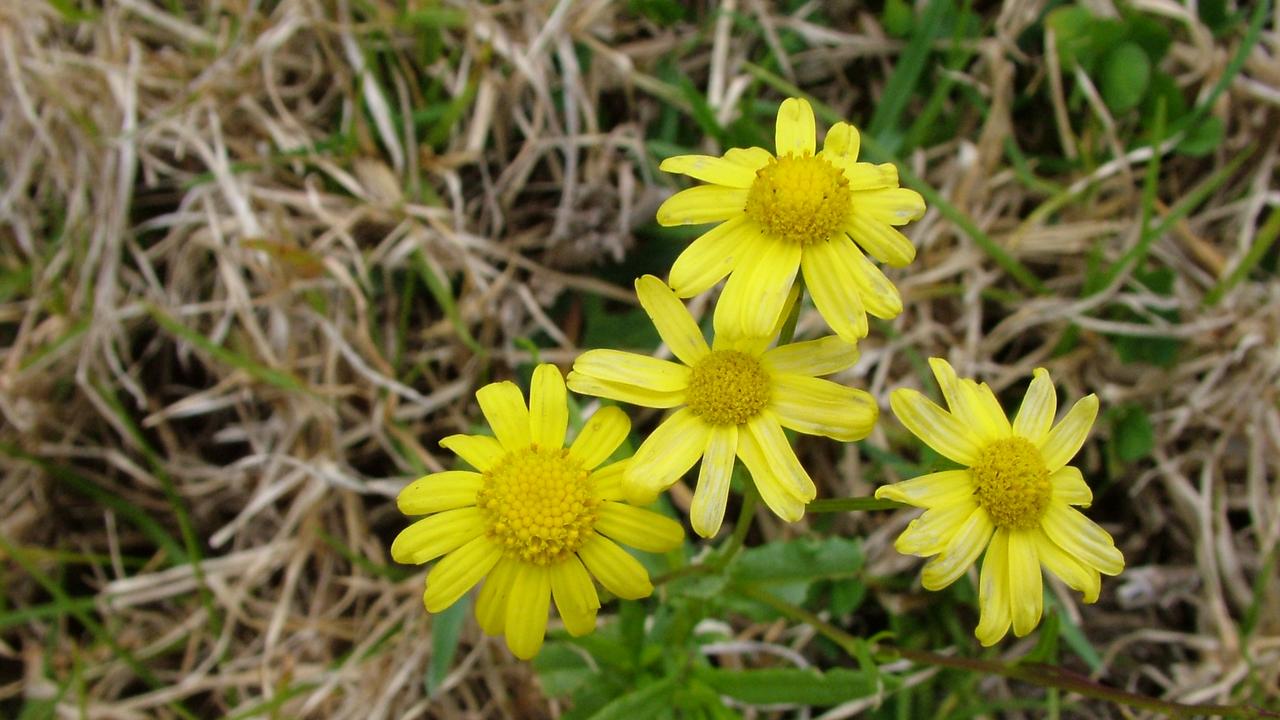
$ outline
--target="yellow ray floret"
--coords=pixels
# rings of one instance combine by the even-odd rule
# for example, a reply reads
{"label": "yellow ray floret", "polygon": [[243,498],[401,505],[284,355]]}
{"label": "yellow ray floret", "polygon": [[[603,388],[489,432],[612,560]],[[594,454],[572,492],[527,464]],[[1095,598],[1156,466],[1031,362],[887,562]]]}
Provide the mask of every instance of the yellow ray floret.
{"label": "yellow ray floret", "polygon": [[816,152],[816,124],[808,101],[792,97],[781,104],[776,121],[776,156],[761,148],[731,149],[722,157],[689,155],[667,158],[660,168],[709,183],[674,194],[658,209],[657,218],[662,225],[721,223],[694,241],[674,262],[669,280],[678,297],[692,297],[730,276],[716,311],[716,321],[742,335],[764,336],[774,324],[797,273],[801,273],[818,309],[838,336],[852,343],[868,333],[867,314],[890,319],[903,310],[898,290],[866,255],[897,268],[911,263],[916,252],[910,241],[895,228],[923,216],[926,204],[917,192],[899,187],[894,165],[857,162],[861,136],[851,124],[838,123],[828,131],[822,150]]}
{"label": "yellow ray floret", "polygon": [[1055,427],[1053,421],[1056,409],[1056,393],[1046,370],[1037,368],[1018,414],[1011,425],[989,386],[958,376],[945,360],[933,358],[929,361],[949,409],[944,410],[914,390],[898,389],[891,394],[891,406],[898,419],[928,446],[967,468],[933,473],[877,489],[876,496],[927,509],[899,537],[894,546],[903,553],[932,558],[925,566],[921,581],[928,590],[940,590],[956,580],[986,550],[980,574],[979,599],[981,618],[975,634],[986,647],[1000,641],[1012,626],[1016,636],[1025,636],[1039,623],[1043,608],[1041,567],[1056,575],[1091,603],[1098,599],[1101,574],[1116,575],[1124,568],[1124,559],[1108,533],[1071,506],[1090,506],[1093,497],[1079,470],[1067,464],[1083,444],[1098,412],[1098,400],[1093,394],[1079,400]]}
{"label": "yellow ray floret", "polygon": [[816,488],[787,441],[783,428],[844,441],[862,440],[870,433],[879,412],[870,394],[817,377],[852,367],[858,357],[855,345],[833,336],[769,348],[779,330],[751,338],[721,327],[725,316],[717,314],[715,342],[709,347],[697,325],[677,296],[657,277],[645,276],[635,282],[640,302],[678,362],[613,350],[590,350],[578,358],[567,382],[575,392],[600,396],[647,407],[675,409],[640,446],[623,478],[625,491],[637,502],[647,501],[674,483],[701,458],[701,466],[691,508],[691,525],[703,537],[715,536],[722,524],[735,457],[742,460],[767,506],[782,519],[794,522],[802,517],[805,505],[816,496]]}
{"label": "yellow ray floret", "polygon": [[398,508],[407,515],[428,515],[397,535],[390,550],[396,562],[420,564],[441,558],[427,575],[424,603],[428,612],[442,612],[483,579],[475,610],[478,623],[487,634],[504,636],[513,653],[524,660],[535,656],[542,645],[552,598],[569,633],[580,636],[593,630],[599,602],[593,578],[618,597],[632,599],[647,596],[653,590],[644,567],[616,543],[660,553],[680,545],[684,532],[673,519],[624,503],[620,479],[629,463],[628,459],[601,467],[627,436],[631,424],[618,408],[604,408],[589,419],[570,447],[564,447],[568,418],[565,381],[555,365],[543,364],[535,369],[528,407],[520,390],[511,382],[492,383],[477,391],[478,403],[496,437],[453,435],[440,442],[476,469],[431,474],[406,486],[397,497]]}

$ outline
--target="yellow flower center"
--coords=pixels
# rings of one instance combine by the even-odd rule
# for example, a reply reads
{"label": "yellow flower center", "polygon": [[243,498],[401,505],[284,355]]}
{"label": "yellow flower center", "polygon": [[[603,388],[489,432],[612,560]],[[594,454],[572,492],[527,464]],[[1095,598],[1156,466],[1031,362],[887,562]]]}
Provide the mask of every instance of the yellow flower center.
{"label": "yellow flower center", "polygon": [[971,468],[976,484],[975,496],[979,505],[985,508],[996,526],[1013,529],[1029,529],[1037,526],[1052,496],[1050,474],[1037,447],[1025,438],[1015,436],[995,441],[982,450],[978,462]]}
{"label": "yellow flower center", "polygon": [[742,425],[764,408],[770,399],[771,385],[769,375],[755,357],[738,351],[723,350],[712,352],[693,367],[686,397],[686,404],[692,412],[711,425]]}
{"label": "yellow flower center", "polygon": [[828,239],[843,226],[848,217],[852,196],[848,181],[841,170],[821,157],[788,155],[771,161],[757,171],[745,204],[745,214],[757,223],[768,235],[796,243],[805,244]]}
{"label": "yellow flower center", "polygon": [[527,562],[546,565],[562,560],[580,548],[590,535],[597,518],[598,499],[594,497],[590,482],[590,472],[564,448],[542,448],[532,444],[529,448],[509,452],[483,474],[482,486],[477,495],[477,504],[487,516],[487,535],[505,547],[507,552]]}

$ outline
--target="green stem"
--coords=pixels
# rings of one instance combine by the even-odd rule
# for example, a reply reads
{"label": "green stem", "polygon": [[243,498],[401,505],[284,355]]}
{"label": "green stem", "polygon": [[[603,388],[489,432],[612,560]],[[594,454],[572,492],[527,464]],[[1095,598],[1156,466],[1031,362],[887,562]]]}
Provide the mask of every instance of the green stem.
{"label": "green stem", "polygon": [[[1152,711],[1175,717],[1221,716],[1247,718],[1280,718],[1280,714],[1249,705],[1215,705],[1185,704],[1149,697],[1103,685],[1089,678],[1059,667],[1038,663],[1005,662],[945,655],[929,651],[877,643],[874,648],[883,653],[891,653],[921,664],[1000,676],[1025,682],[1042,687],[1073,692],[1089,698]],[[781,599],[771,593],[753,587],[735,585],[734,589],[740,594],[767,605],[786,617],[809,625],[852,657],[856,657],[864,641],[850,634],[803,608]]]}
{"label": "green stem", "polygon": [[754,518],[754,513],[757,503],[758,493],[753,484],[745,484],[742,501],[739,510],[739,514],[732,535],[717,557],[709,563],[712,569],[718,572],[727,566],[743,547],[745,539]]}
{"label": "green stem", "polygon": [[806,508],[806,512],[818,513],[855,512],[861,511],[888,510],[909,507],[900,502],[869,497],[850,497],[848,498],[835,498],[811,501]]}

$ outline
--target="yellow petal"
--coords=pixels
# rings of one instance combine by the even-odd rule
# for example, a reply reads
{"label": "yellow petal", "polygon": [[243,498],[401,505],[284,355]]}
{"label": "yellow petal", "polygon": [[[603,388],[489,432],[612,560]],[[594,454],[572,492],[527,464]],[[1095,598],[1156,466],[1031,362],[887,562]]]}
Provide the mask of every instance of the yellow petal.
{"label": "yellow petal", "polygon": [[610,592],[623,599],[636,599],[647,597],[653,590],[646,570],[637,560],[612,541],[598,534],[593,534],[578,551],[578,555],[592,575]]}
{"label": "yellow petal", "polygon": [[572,370],[567,377],[567,386],[576,393],[600,397],[645,407],[658,408],[668,408],[683,404],[685,397],[685,391],[675,391],[659,392],[636,386],[600,380]]}
{"label": "yellow petal", "polygon": [[559,614],[568,632],[575,637],[586,635],[595,629],[597,613],[600,604],[594,584],[586,569],[576,555],[571,555],[565,560],[550,566],[550,582],[552,594]]}
{"label": "yellow petal", "polygon": [[599,508],[595,530],[601,534],[625,545],[647,552],[662,553],[677,547],[683,542],[684,532],[679,523],[669,518],[648,510],[617,502],[605,501]]}
{"label": "yellow petal", "polygon": [[1047,434],[1041,447],[1043,458],[1047,468],[1053,472],[1064,466],[1079,450],[1085,441],[1098,413],[1099,402],[1096,395],[1090,394],[1076,402],[1063,419]]}
{"label": "yellow petal", "polygon": [[749,188],[755,179],[753,170],[741,164],[718,157],[703,155],[680,155],[664,159],[658,168],[665,172],[680,174],[710,183],[735,188]]}
{"label": "yellow petal", "polygon": [[637,279],[635,283],[638,298],[644,310],[649,316],[662,339],[681,362],[692,367],[710,352],[702,332],[684,305],[662,281],[650,274]]}
{"label": "yellow petal", "polygon": [[714,326],[717,335],[768,337],[780,317],[790,292],[800,265],[802,252],[799,244],[778,240],[756,243],[756,251],[749,257],[743,257],[730,275],[715,309]]}
{"label": "yellow petal", "polygon": [[773,377],[773,390],[769,407],[777,416],[782,426],[805,434],[825,436],[843,442],[849,442],[865,438],[871,433],[878,415],[878,407],[873,397],[864,391],[840,385],[829,380],[792,374],[778,374]]}
{"label": "yellow petal", "polygon": [[971,496],[959,500],[953,504],[930,509],[917,518],[911,521],[895,542],[895,549],[904,554],[926,557],[943,551],[964,523],[977,508],[976,503]]}
{"label": "yellow petal", "polygon": [[928,474],[893,484],[879,487],[875,493],[875,498],[893,500],[918,507],[931,508],[944,507],[974,496],[975,486],[970,470],[948,470]]}
{"label": "yellow petal", "polygon": [[862,252],[852,240],[843,235],[830,241],[837,249],[836,257],[843,263],[842,271],[856,285],[866,312],[882,319],[892,319],[902,311],[902,301],[897,288]]}
{"label": "yellow petal", "polygon": [[497,563],[502,556],[502,548],[482,534],[445,556],[428,573],[424,595],[424,604],[428,612],[438,613],[450,606],[484,577]]}
{"label": "yellow petal", "polygon": [[970,380],[958,378],[952,366],[943,359],[935,357],[929,359],[929,365],[938,383],[948,407],[953,415],[972,431],[979,445],[983,445],[1009,436],[1009,424],[998,404],[992,412],[975,383]]}
{"label": "yellow petal", "polygon": [[625,498],[622,485],[624,475],[631,462],[631,457],[597,469],[591,474],[591,479],[594,484],[595,497],[602,500],[619,500]]}
{"label": "yellow petal", "polygon": [[1056,500],[1051,500],[1041,520],[1041,526],[1048,537],[1067,554],[1107,575],[1115,576],[1124,569],[1124,557],[1116,547],[1110,534],[1076,510]]}
{"label": "yellow petal", "polygon": [[684,365],[649,356],[609,349],[598,349],[584,352],[574,361],[574,371],[603,381],[638,386],[662,393],[684,391],[688,385],[691,369]]}
{"label": "yellow petal", "polygon": [[588,469],[593,469],[610,457],[626,438],[630,430],[630,421],[621,409],[610,405],[599,409],[585,424],[570,448],[570,455],[579,460]]}
{"label": "yellow petal", "polygon": [[777,516],[787,522],[797,522],[803,517],[806,503],[798,498],[778,480],[771,468],[763,450],[750,432],[739,431],[738,436],[738,454],[747,470],[752,477],[754,484],[766,506]]}
{"label": "yellow petal", "polygon": [[904,267],[913,261],[916,253],[914,246],[903,234],[883,221],[855,210],[850,216],[844,227],[846,232],[869,254],[882,262],[894,267]]}
{"label": "yellow petal", "polygon": [[624,490],[629,496],[638,499],[646,498],[667,488],[679,479],[702,455],[707,445],[711,428],[687,408],[681,408],[661,423],[642,443],[634,455],[623,481]]}
{"label": "yellow petal", "polygon": [[661,204],[656,213],[657,222],[664,226],[673,226],[719,222],[743,213],[748,191],[744,189],[726,187],[718,185],[701,185],[678,192]]}
{"label": "yellow petal", "polygon": [[1008,553],[1010,592],[1012,621],[1014,633],[1018,638],[1029,634],[1038,624],[1043,612],[1043,598],[1042,579],[1039,559],[1036,551],[1035,530],[1013,530],[1009,532]]}
{"label": "yellow petal", "polygon": [[995,529],[987,512],[981,508],[976,508],[954,533],[944,550],[933,558],[924,568],[922,575],[922,583],[925,588],[931,590],[941,590],[953,582],[970,567],[986,547]]}
{"label": "yellow petal", "polygon": [[849,343],[855,343],[868,334],[868,322],[860,291],[848,274],[847,263],[840,256],[840,246],[836,240],[811,244],[805,249],[801,262],[804,280],[819,312],[839,338]]}
{"label": "yellow petal", "polygon": [[690,509],[690,521],[695,532],[705,538],[715,537],[723,521],[738,444],[738,431],[736,426],[727,425],[713,427],[702,460],[698,481]]}
{"label": "yellow petal", "polygon": [[475,607],[476,620],[482,631],[491,636],[499,636],[503,634],[508,604],[517,567],[522,563],[512,558],[503,558],[493,569],[486,578],[478,594]]}
{"label": "yellow petal", "polygon": [[670,285],[678,297],[686,298],[695,296],[711,288],[733,270],[744,256],[749,258],[753,240],[759,235],[748,228],[748,220],[744,214],[725,221],[697,238],[676,258],[669,275]]}
{"label": "yellow petal", "polygon": [[926,208],[925,203],[921,195],[915,191],[904,188],[892,187],[857,192],[854,201],[854,213],[869,221],[896,226],[900,226],[919,219],[924,215]]}
{"label": "yellow petal", "polygon": [[760,359],[764,365],[774,373],[790,373],[799,375],[816,376],[827,375],[852,367],[859,359],[859,352],[855,343],[851,343],[836,336],[827,336],[814,340],[789,343],[764,352]]}
{"label": "yellow petal", "polygon": [[396,499],[398,510],[407,515],[422,515],[474,505],[476,501],[476,493],[481,488],[482,476],[478,473],[467,471],[446,471],[425,476],[411,483],[401,490]]}
{"label": "yellow petal", "polygon": [[891,392],[890,405],[895,415],[904,426],[917,437],[939,453],[965,466],[973,466],[977,460],[979,449],[973,436],[973,432],[953,415],[943,410],[917,391],[910,389],[898,389]]}
{"label": "yellow petal", "polygon": [[1014,434],[1022,437],[1037,445],[1041,446],[1052,425],[1056,410],[1056,391],[1048,372],[1042,368],[1036,368],[1033,372],[1033,378],[1024,397],[1022,404],[1014,420],[1012,428]]}
{"label": "yellow petal", "polygon": [[1080,470],[1072,466],[1064,466],[1050,476],[1054,498],[1069,505],[1076,505],[1084,507],[1090,507],[1093,498],[1091,490],[1085,481]]}
{"label": "yellow petal", "polygon": [[515,656],[524,660],[532,659],[539,651],[544,640],[551,596],[550,573],[547,567],[528,563],[521,563],[517,565],[507,610],[504,632],[507,644]]}
{"label": "yellow petal", "polygon": [[1036,545],[1038,558],[1044,568],[1058,577],[1071,588],[1081,592],[1085,603],[1093,603],[1097,601],[1100,591],[1100,575],[1097,570],[1078,561],[1065,552],[1045,534],[1042,529],[1037,529]]}
{"label": "yellow petal", "polygon": [[899,185],[898,170],[892,163],[874,164],[862,162],[853,162],[845,158],[835,158],[830,161],[842,170],[849,183],[849,189],[856,193],[885,188],[895,188]]}
{"label": "yellow petal", "polygon": [[484,436],[456,434],[445,437],[438,442],[440,446],[454,453],[477,470],[483,472],[488,470],[505,455],[506,451],[495,437]]}
{"label": "yellow petal", "polygon": [[788,155],[814,155],[816,146],[816,123],[812,109],[808,101],[802,98],[788,98],[779,106],[775,130],[776,153],[779,158]]}
{"label": "yellow petal", "polygon": [[797,458],[774,414],[766,409],[747,422],[745,428],[762,452],[768,465],[771,476],[788,492],[803,502],[808,502],[816,496],[816,486]]}
{"label": "yellow petal", "polygon": [[853,125],[843,122],[838,122],[829,129],[825,139],[822,154],[823,158],[838,157],[851,162],[856,161],[860,150],[860,133]]}
{"label": "yellow petal", "polygon": [[567,395],[564,379],[558,367],[551,364],[540,364],[535,370],[532,377],[530,396],[530,431],[533,442],[545,448],[561,448],[564,444],[568,420]]}
{"label": "yellow petal", "polygon": [[484,533],[485,526],[482,511],[474,505],[438,513],[413,523],[399,533],[393,541],[391,548],[391,556],[396,562],[408,564],[422,564],[454,550]]}
{"label": "yellow petal", "polygon": [[979,589],[980,621],[975,631],[976,636],[984,647],[988,647],[996,643],[1006,635],[1011,623],[1011,605],[1008,566],[1008,531],[1001,529],[995,532],[989,544],[980,574]]}
{"label": "yellow petal", "polygon": [[980,384],[973,380],[965,378],[963,383],[966,396],[971,404],[975,409],[988,435],[993,435],[998,438],[1008,438],[1011,434],[1011,425],[992,389],[985,383]]}
{"label": "yellow petal", "polygon": [[753,173],[775,159],[772,153],[760,147],[752,147],[748,148],[730,148],[723,156],[725,160],[741,165],[749,169]]}
{"label": "yellow petal", "polygon": [[500,443],[509,451],[528,447],[532,440],[530,433],[530,416],[520,389],[510,381],[487,384],[475,393],[482,412]]}

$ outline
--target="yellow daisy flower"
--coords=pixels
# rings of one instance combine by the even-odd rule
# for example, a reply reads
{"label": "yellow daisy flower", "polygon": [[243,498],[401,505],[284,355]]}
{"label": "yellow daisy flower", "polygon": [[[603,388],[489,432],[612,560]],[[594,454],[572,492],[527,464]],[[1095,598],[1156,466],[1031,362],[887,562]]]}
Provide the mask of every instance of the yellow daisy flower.
{"label": "yellow daisy flower", "polygon": [[717,321],[745,336],[765,336],[777,318],[797,273],[801,273],[818,309],[838,336],[852,343],[868,334],[867,313],[886,319],[901,313],[902,303],[897,289],[862,251],[895,268],[909,264],[916,254],[912,243],[894,227],[922,217],[926,204],[917,192],[899,187],[894,165],[857,162],[861,136],[851,124],[837,123],[827,133],[822,151],[816,152],[816,127],[812,108],[804,99],[792,98],[781,103],[776,120],[776,157],[763,148],[731,149],[723,157],[688,155],[667,158],[659,168],[710,183],[674,194],[657,209],[657,221],[666,226],[720,222],[718,226],[696,239],[675,261],[668,280],[678,296],[687,298],[701,293],[730,275],[715,313]]}
{"label": "yellow daisy flower", "polygon": [[617,597],[632,599],[646,597],[653,591],[646,569],[614,540],[648,552],[664,552],[681,544],[684,532],[678,523],[657,513],[622,503],[621,479],[629,460],[599,467],[627,437],[631,423],[618,408],[605,408],[591,417],[572,444],[564,449],[568,417],[564,379],[555,365],[543,364],[534,371],[529,407],[517,386],[510,382],[490,383],[476,392],[477,401],[496,437],[454,434],[439,442],[479,471],[435,472],[408,485],[398,494],[397,505],[405,515],[429,515],[399,533],[390,550],[397,563],[421,564],[444,556],[427,574],[424,604],[429,613],[445,610],[484,578],[474,611],[481,629],[492,636],[504,635],[511,652],[524,660],[534,657],[542,645],[552,597],[567,630],[576,637],[593,631],[599,602],[592,576]]}
{"label": "yellow daisy flower", "polygon": [[1101,576],[1121,573],[1125,561],[1108,533],[1071,506],[1089,507],[1093,497],[1079,470],[1066,464],[1083,445],[1100,406],[1095,395],[1084,396],[1055,427],[1056,393],[1046,369],[1037,369],[1016,418],[1011,425],[989,386],[958,377],[947,361],[933,357],[929,362],[951,412],[942,409],[915,390],[897,389],[891,395],[891,409],[907,429],[941,454],[967,467],[939,472],[879,488],[875,496],[927,509],[911,523],[894,544],[901,553],[933,558],[923,568],[922,583],[929,590],[943,589],[963,574],[985,548],[979,586],[980,622],[974,633],[985,647],[997,643],[1011,627],[1020,638],[1038,625],[1043,609],[1041,566],[1083,594],[1086,604],[1097,601]]}
{"label": "yellow daisy flower", "polygon": [[844,441],[860,440],[870,434],[879,410],[870,394],[816,377],[851,367],[858,358],[856,347],[834,336],[768,348],[776,334],[747,338],[724,332],[717,314],[715,344],[709,348],[699,328],[678,297],[658,278],[646,275],[635,282],[639,300],[679,363],[615,350],[591,350],[578,357],[567,383],[574,391],[652,408],[677,408],[638,448],[624,476],[623,488],[634,502],[648,501],[675,482],[701,458],[702,462],[691,509],[691,525],[701,537],[715,536],[723,519],[735,457],[742,459],[767,507],[786,521],[801,519],[806,503],[816,496],[816,487],[791,448],[782,428]]}

